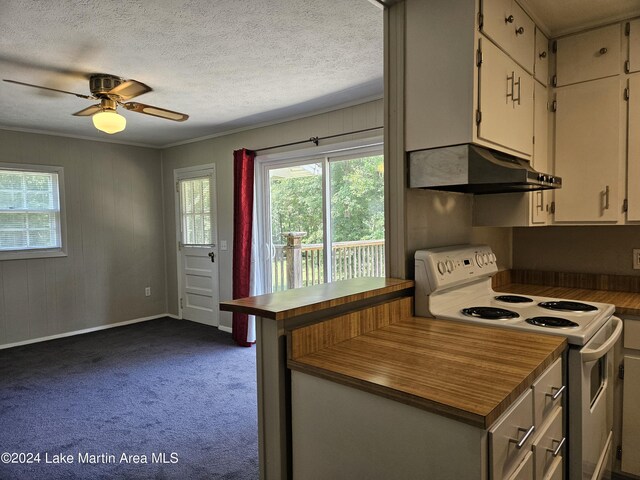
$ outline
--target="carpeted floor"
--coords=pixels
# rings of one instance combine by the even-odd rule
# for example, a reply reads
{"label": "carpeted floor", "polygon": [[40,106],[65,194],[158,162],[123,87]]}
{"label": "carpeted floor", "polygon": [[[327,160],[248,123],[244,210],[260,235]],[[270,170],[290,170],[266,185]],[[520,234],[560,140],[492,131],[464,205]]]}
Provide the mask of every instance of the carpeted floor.
{"label": "carpeted floor", "polygon": [[[255,348],[235,347],[230,335],[200,324],[166,318],[108,330],[0,351],[0,479],[233,479],[258,479]],[[8,452],[10,461],[33,463],[6,463]]]}

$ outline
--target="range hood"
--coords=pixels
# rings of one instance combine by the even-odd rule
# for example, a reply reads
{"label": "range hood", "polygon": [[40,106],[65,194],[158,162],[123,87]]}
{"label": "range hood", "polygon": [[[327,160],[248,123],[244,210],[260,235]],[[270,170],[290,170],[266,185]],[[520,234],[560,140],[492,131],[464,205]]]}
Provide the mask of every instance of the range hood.
{"label": "range hood", "polygon": [[452,146],[409,152],[409,187],[478,194],[486,194],[520,192],[560,188],[563,180],[559,177],[535,171],[526,160],[500,152],[470,144]]}

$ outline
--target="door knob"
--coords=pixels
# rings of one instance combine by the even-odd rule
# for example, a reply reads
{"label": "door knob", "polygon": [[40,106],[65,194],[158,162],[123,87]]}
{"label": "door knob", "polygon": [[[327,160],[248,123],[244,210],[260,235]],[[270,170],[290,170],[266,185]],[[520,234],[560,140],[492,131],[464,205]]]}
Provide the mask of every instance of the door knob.
{"label": "door knob", "polygon": [[208,255],[210,258],[212,263],[215,262],[215,253],[213,252],[209,252]]}

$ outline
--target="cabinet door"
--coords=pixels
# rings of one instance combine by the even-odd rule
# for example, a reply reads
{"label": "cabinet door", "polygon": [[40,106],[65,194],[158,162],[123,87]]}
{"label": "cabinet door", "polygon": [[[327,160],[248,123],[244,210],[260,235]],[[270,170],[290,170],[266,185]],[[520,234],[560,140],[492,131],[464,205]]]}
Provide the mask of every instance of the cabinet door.
{"label": "cabinet door", "polygon": [[534,480],[534,467],[533,456],[532,452],[528,452],[525,458],[515,471],[509,476],[507,480]]}
{"label": "cabinet door", "polygon": [[556,67],[556,85],[561,86],[618,74],[621,70],[620,52],[621,48],[621,37],[620,23],[578,34],[568,36],[557,40]]}
{"label": "cabinet door", "polygon": [[549,84],[548,77],[548,73],[549,51],[548,52],[549,41],[547,37],[537,28],[535,30],[535,41],[534,64],[534,73],[535,79],[539,81],[546,86]]}
{"label": "cabinet door", "polygon": [[640,132],[640,73],[629,77],[628,134],[628,152],[627,195],[628,202],[627,221],[640,221],[640,135],[637,133]]}
{"label": "cabinet door", "polygon": [[554,461],[563,457],[563,447],[566,441],[563,432],[563,411],[561,407],[556,407],[549,419],[541,428],[541,430],[534,441],[533,446],[535,473],[536,480],[543,480],[552,470]]}
{"label": "cabinet door", "polygon": [[514,0],[486,0],[482,2],[483,19],[482,24],[482,32],[491,39],[505,51],[518,63],[530,73],[533,73],[533,56],[534,46],[535,24],[519,5]]}
{"label": "cabinet door", "polygon": [[[541,173],[549,173],[548,150],[548,134],[549,116],[547,88],[535,80],[534,85],[534,153],[532,161],[532,166]],[[541,224],[546,223],[548,212],[548,205],[549,191],[545,190],[540,190],[531,193],[531,200],[532,224]]]}
{"label": "cabinet door", "polygon": [[640,19],[637,19],[630,22],[629,31],[629,62],[628,66],[629,68],[629,72],[635,72],[640,71]]}
{"label": "cabinet door", "polygon": [[532,156],[533,144],[533,85],[534,81],[531,76],[518,66],[506,55],[489,41],[485,40],[481,42],[482,56],[482,63],[479,69],[479,99],[478,103],[481,114],[481,121],[478,125],[477,136],[483,140],[497,144],[528,156]]}
{"label": "cabinet door", "polygon": [[562,188],[554,192],[556,205],[555,214],[555,222],[616,222],[619,218],[619,174],[621,154],[620,141],[622,130],[620,111],[622,99],[622,88],[618,77],[611,77],[557,89],[555,174],[561,177],[563,182]]}
{"label": "cabinet door", "polygon": [[623,387],[624,389],[623,398],[622,433],[622,453],[621,471],[636,475],[640,475],[640,457],[637,453],[640,440],[640,357],[624,356],[624,367],[625,371]]}

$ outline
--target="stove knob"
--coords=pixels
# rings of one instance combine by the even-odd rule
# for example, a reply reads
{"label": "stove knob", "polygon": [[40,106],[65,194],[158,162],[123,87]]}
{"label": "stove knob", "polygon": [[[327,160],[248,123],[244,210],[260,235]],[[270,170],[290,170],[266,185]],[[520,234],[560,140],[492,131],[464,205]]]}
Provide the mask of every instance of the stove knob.
{"label": "stove knob", "polygon": [[488,254],[484,253],[482,259],[483,257],[483,260],[484,264],[488,264],[489,262],[489,258]]}
{"label": "stove knob", "polygon": [[453,271],[454,267],[453,263],[451,260],[447,260],[446,263],[446,268],[447,272],[451,273]]}
{"label": "stove knob", "polygon": [[491,253],[490,255],[490,259],[491,263],[495,263],[496,262],[496,258],[495,254]]}
{"label": "stove knob", "polygon": [[547,182],[547,176],[543,174],[539,174],[537,178],[539,182]]}
{"label": "stove knob", "polygon": [[476,262],[479,267],[482,267],[483,265],[483,261],[482,257],[479,253],[477,254],[476,255]]}
{"label": "stove knob", "polygon": [[440,274],[444,274],[445,272],[445,264],[441,261],[440,260],[437,264],[437,268]]}

